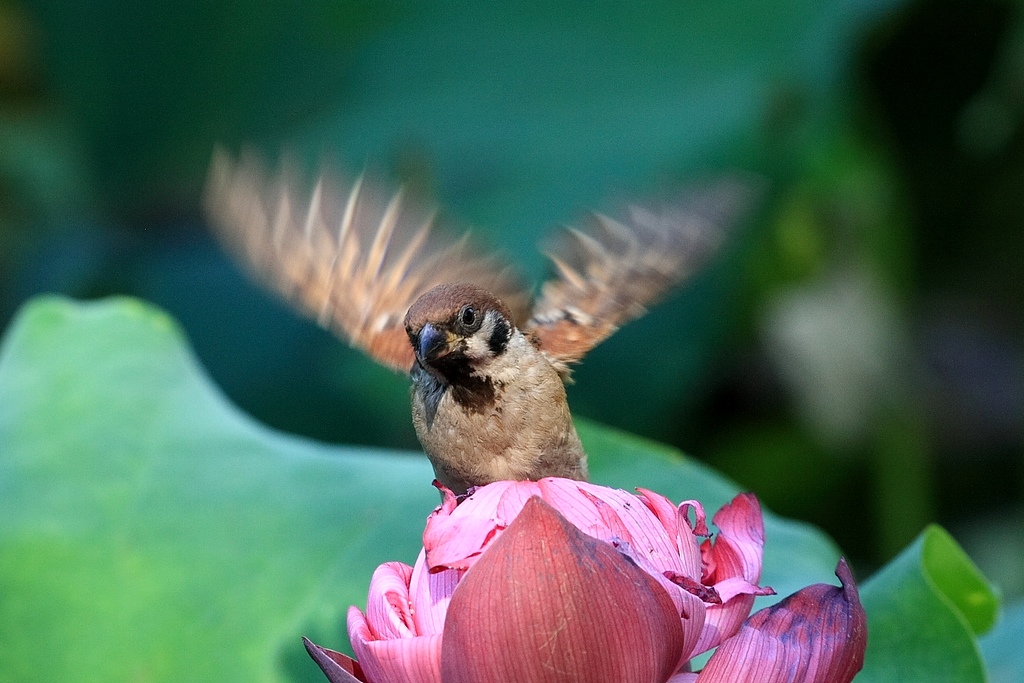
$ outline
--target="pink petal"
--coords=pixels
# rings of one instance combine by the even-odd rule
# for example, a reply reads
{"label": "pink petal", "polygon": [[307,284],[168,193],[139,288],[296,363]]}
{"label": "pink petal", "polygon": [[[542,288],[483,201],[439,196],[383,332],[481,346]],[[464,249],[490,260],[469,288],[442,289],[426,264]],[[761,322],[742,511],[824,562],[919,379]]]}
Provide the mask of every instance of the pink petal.
{"label": "pink petal", "polygon": [[451,596],[464,572],[459,570],[448,570],[437,572],[429,572],[425,557],[425,553],[422,549],[412,572],[409,589],[413,606],[413,619],[416,635],[432,635],[442,633],[446,613]]}
{"label": "pink petal", "polygon": [[[707,537],[709,533],[706,523],[706,516],[703,506],[695,500],[681,502],[677,509],[677,547],[684,565],[686,573],[691,575],[695,572],[702,573],[704,561],[700,543],[697,537]],[[694,513],[694,523],[690,524],[689,515],[691,509]]]}
{"label": "pink petal", "polygon": [[[703,507],[696,501],[685,501],[677,507],[667,498],[650,490],[638,488],[639,497],[646,507],[655,514],[669,538],[675,541],[677,552],[683,565],[682,573],[695,578],[702,570],[702,561],[696,536],[708,536]],[[689,519],[689,510],[695,511],[695,523],[691,525]]]}
{"label": "pink petal", "polygon": [[758,612],[745,622],[738,634],[724,641],[697,678],[698,683],[849,683],[862,667],[867,641],[866,615],[860,603],[856,586],[845,560],[840,559],[836,572],[842,587],[818,584],[803,589],[776,604]]}
{"label": "pink petal", "polygon": [[374,639],[363,614],[353,606],[348,613],[348,631],[353,648],[366,680],[372,683],[440,683],[441,635],[433,635],[383,640]]}
{"label": "pink petal", "polygon": [[676,507],[669,499],[662,495],[644,488],[637,488],[638,496],[642,503],[653,512],[669,536],[674,538],[678,532],[678,526],[677,511]]}
{"label": "pink petal", "polygon": [[751,611],[756,595],[774,594],[773,589],[757,587],[761,575],[764,538],[763,519],[759,503],[753,494],[739,494],[715,514],[712,521],[720,529],[713,543],[709,540],[702,543],[701,550],[704,561],[703,583],[714,587],[722,599],[722,604],[709,606],[700,640],[694,651],[694,655],[709,650],[737,632]]}
{"label": "pink petal", "polygon": [[686,672],[678,673],[669,678],[666,683],[695,683],[698,679],[698,674]]}
{"label": "pink petal", "polygon": [[[668,570],[681,572],[688,568],[682,563],[675,539],[667,534],[657,518],[638,497],[625,491],[562,478],[546,478],[535,482],[497,482],[478,489],[451,516],[452,521],[464,515],[487,519],[486,529],[503,528],[517,516],[528,499],[538,495],[578,528],[595,538],[609,542],[644,565],[654,576]],[[699,548],[691,539],[689,551],[693,554],[695,570],[699,570]],[[432,567],[436,567],[435,556],[428,551],[428,559]],[[491,532],[486,540],[493,541],[497,534]],[[460,528],[459,535],[465,537],[466,531]]]}
{"label": "pink petal", "polygon": [[511,512],[505,510],[499,515],[499,507],[506,492],[524,482],[501,481],[477,488],[456,508],[454,494],[440,486],[446,500],[428,518],[423,538],[427,564],[431,571],[440,571],[446,569],[468,569],[487,546],[508,524],[518,511]]}
{"label": "pink petal", "polygon": [[691,658],[703,633],[703,627],[709,606],[700,598],[672,583],[669,579],[663,576],[656,576],[655,578],[666,590],[670,591],[670,596],[676,606],[684,636],[683,647],[683,660]]}
{"label": "pink petal", "polygon": [[451,507],[447,495],[444,504],[429,517],[424,537],[428,564],[433,571],[449,568],[468,569],[485,549],[518,514],[528,499],[538,494],[572,523],[589,535],[611,543],[638,561],[655,576],[667,570],[696,575],[700,568],[698,547],[688,533],[688,546],[682,556],[676,538],[668,534],[658,519],[637,496],[621,490],[561,478],[547,478],[536,482],[496,482],[476,489],[456,508]]}
{"label": "pink petal", "polygon": [[[707,537],[709,533],[706,523],[706,514],[702,504],[696,500],[689,500],[681,502],[678,508],[678,515],[685,525],[689,526],[693,534],[697,536]],[[695,520],[693,524],[689,524],[689,513],[692,509],[695,515]]]}
{"label": "pink petal", "polygon": [[[424,537],[428,563],[433,573],[447,568],[466,569],[473,565],[490,543],[496,540],[529,499],[538,494],[570,522],[589,535],[610,544],[655,578],[670,595],[683,622],[687,652],[696,647],[703,634],[706,606],[693,598],[701,592],[679,588],[699,583],[703,566],[700,546],[695,531],[707,536],[704,511],[697,501],[689,501],[676,508],[666,497],[644,490],[639,496],[620,490],[562,478],[546,478],[535,482],[498,482],[477,488],[456,508],[454,495],[445,491],[445,501],[430,517]],[[730,633],[735,631],[750,612],[748,604],[742,614],[737,614]],[[437,620],[432,626],[423,625],[420,635],[435,631]],[[708,639],[720,640],[717,629],[707,634]],[[696,516],[692,523],[689,518],[691,509]]]}
{"label": "pink petal", "polygon": [[[527,481],[517,481],[513,482],[507,482],[503,489],[489,485],[494,488],[499,488],[501,493],[495,513],[496,518],[504,522],[506,527],[516,518],[528,500],[535,496],[542,495],[542,490],[539,482]],[[481,501],[474,503],[479,506],[486,498],[481,497]],[[481,489],[480,494],[486,493]]]}
{"label": "pink petal", "polygon": [[719,592],[721,604],[712,604],[708,607],[700,640],[693,650],[694,655],[707,651],[738,631],[753,607],[755,596],[774,595],[775,591],[769,587],[759,587],[738,578],[721,581],[713,587]]}
{"label": "pink petal", "polygon": [[[590,530],[566,514],[567,519],[589,534],[602,540],[629,544],[621,550],[642,563],[655,576],[669,570],[686,573],[687,567],[680,553],[676,537],[668,533],[659,518],[645,503],[643,499],[626,491],[579,482],[571,482],[592,504],[591,520],[596,514],[601,524]],[[697,558],[697,544],[690,539],[690,552]],[[556,509],[562,511],[561,506],[555,505]]]}
{"label": "pink petal", "polygon": [[705,652],[737,633],[750,613],[754,603],[754,595],[739,595],[734,597],[726,603],[715,605],[709,605],[706,611],[703,627],[700,637],[692,651],[691,656]]}
{"label": "pink petal", "polygon": [[366,681],[359,663],[344,654],[316,645],[303,636],[303,642],[308,653],[321,669],[331,683],[365,683]]}
{"label": "pink petal", "polygon": [[367,603],[366,619],[374,639],[386,639],[410,637],[417,635],[413,621],[413,611],[409,593],[409,583],[413,569],[407,565],[397,562],[389,562],[379,566],[372,575]]}
{"label": "pink petal", "polygon": [[660,584],[609,545],[584,534],[545,502],[535,497],[527,502],[517,518],[467,573],[449,605],[441,663],[445,683],[514,681],[524,683],[665,681],[679,667],[684,636],[676,608]]}
{"label": "pink petal", "polygon": [[741,596],[754,596],[775,595],[775,590],[769,587],[761,587],[751,583],[741,578],[729,578],[715,584],[714,588],[718,594],[723,604],[731,601],[734,597]]}
{"label": "pink petal", "polygon": [[457,496],[449,489],[435,479],[432,484],[442,495],[442,504],[439,506],[438,511],[443,511],[446,515],[450,515],[458,505],[459,501]]}
{"label": "pink petal", "polygon": [[745,493],[737,496],[714,515],[712,522],[720,529],[713,545],[705,555],[705,579],[712,584],[734,577],[741,577],[754,584],[760,580],[762,565],[762,552],[764,544],[764,530],[762,513],[757,499],[753,494]]}
{"label": "pink petal", "polygon": [[684,574],[699,581],[701,566],[699,546],[687,525],[680,536],[670,536],[662,523],[640,497],[622,490],[562,478],[546,478],[539,481],[543,499],[550,504],[571,523],[590,536],[606,542],[635,561],[638,566],[656,579],[671,596],[684,623],[687,650],[697,645],[706,608],[666,577]]}

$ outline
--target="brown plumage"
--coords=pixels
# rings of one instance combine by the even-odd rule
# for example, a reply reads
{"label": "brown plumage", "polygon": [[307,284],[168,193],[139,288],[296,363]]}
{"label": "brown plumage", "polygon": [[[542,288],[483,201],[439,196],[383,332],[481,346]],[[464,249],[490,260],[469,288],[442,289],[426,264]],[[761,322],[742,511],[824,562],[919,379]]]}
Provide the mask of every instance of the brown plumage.
{"label": "brown plumage", "polygon": [[386,366],[412,374],[413,425],[440,481],[456,492],[501,479],[535,479],[550,475],[586,479],[586,458],[573,426],[563,385],[572,364],[690,274],[721,239],[723,227],[750,198],[750,183],[730,179],[711,185],[658,212],[632,206],[623,222],[595,214],[590,231],[571,230],[549,255],[556,269],[528,314],[528,294],[495,258],[473,250],[466,239],[453,240],[434,227],[435,216],[399,191],[390,196],[364,177],[346,184],[325,173],[303,201],[289,170],[270,178],[256,156],[246,154],[237,162],[221,151],[214,155],[205,204],[220,237],[257,275],[324,325]]}

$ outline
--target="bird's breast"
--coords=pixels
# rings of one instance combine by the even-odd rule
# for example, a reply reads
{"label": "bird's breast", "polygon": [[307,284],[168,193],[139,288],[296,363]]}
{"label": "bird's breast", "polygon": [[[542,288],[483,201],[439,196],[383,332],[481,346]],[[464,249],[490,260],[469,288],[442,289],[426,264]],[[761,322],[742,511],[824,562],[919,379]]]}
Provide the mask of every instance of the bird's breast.
{"label": "bird's breast", "polygon": [[507,364],[502,364],[468,384],[446,383],[425,370],[413,371],[412,407],[414,423],[418,436],[439,480],[453,490],[460,493],[468,487],[506,479],[536,479],[548,476],[561,476],[580,479],[586,478],[585,457],[571,418],[562,382],[555,369],[542,357],[527,350],[520,357],[507,359],[515,363],[514,371],[508,371]]}

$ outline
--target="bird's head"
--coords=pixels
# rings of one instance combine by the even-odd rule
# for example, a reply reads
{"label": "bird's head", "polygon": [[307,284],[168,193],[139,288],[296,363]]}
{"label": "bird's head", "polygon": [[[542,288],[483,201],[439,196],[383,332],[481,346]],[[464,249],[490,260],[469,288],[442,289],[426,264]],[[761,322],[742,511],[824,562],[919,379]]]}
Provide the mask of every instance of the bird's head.
{"label": "bird's head", "polygon": [[438,285],[418,298],[410,308],[405,318],[405,327],[417,360],[422,367],[450,380],[485,365],[505,351],[514,330],[513,318],[509,309],[492,294],[477,286],[465,283]]}

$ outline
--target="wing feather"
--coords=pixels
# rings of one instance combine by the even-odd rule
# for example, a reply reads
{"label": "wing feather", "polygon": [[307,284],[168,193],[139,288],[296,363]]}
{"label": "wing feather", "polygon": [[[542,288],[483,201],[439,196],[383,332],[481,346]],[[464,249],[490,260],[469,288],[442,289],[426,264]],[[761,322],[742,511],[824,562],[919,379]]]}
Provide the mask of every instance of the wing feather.
{"label": "wing feather", "polygon": [[532,334],[540,349],[564,374],[591,349],[616,331],[621,325],[644,314],[647,308],[694,272],[722,240],[726,228],[751,201],[757,190],[754,179],[729,178],[708,186],[693,190],[680,200],[657,210],[632,205],[622,221],[600,214],[592,214],[588,231],[570,228],[558,246],[548,254],[557,276],[545,282],[525,330]]}
{"label": "wing feather", "polygon": [[347,184],[324,172],[307,196],[299,192],[298,175],[286,164],[275,178],[270,176],[256,154],[245,154],[237,161],[220,149],[214,154],[206,192],[206,206],[211,222],[222,242],[262,280],[313,318],[384,365],[407,373],[413,364],[413,353],[402,322],[413,301],[438,283],[469,282],[488,290],[521,315],[526,309],[527,297],[509,268],[502,268],[495,259],[473,250],[466,237],[448,240],[436,226],[436,214],[418,205],[401,190],[389,196],[378,185],[362,176]]}

